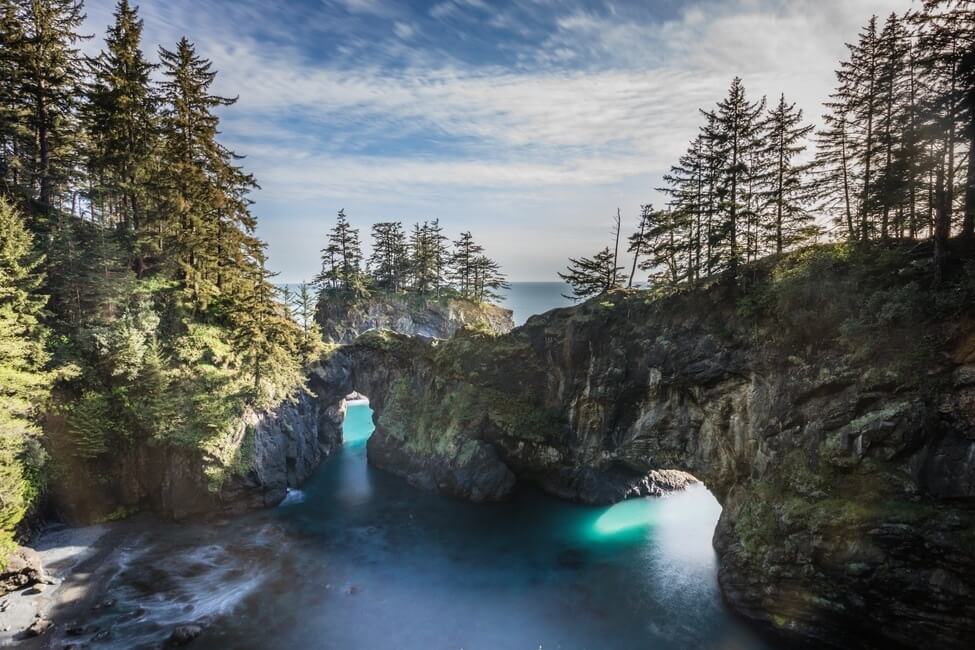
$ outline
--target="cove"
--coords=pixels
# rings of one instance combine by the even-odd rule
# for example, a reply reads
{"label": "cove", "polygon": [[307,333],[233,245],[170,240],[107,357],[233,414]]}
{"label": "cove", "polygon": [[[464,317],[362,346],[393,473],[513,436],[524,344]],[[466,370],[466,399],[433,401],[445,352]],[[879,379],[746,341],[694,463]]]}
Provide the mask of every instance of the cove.
{"label": "cove", "polygon": [[344,430],[345,446],[322,465],[303,490],[274,510],[209,524],[132,524],[129,536],[118,552],[88,630],[101,632],[98,647],[158,647],[175,625],[204,621],[204,631],[194,648],[503,649],[766,648],[767,644],[733,616],[720,600],[711,536],[721,508],[704,486],[662,499],[639,499],[607,507],[582,506],[554,499],[526,485],[506,503],[473,504],[421,491],[367,464],[365,443],[372,428],[371,409],[363,403],[349,405]]}

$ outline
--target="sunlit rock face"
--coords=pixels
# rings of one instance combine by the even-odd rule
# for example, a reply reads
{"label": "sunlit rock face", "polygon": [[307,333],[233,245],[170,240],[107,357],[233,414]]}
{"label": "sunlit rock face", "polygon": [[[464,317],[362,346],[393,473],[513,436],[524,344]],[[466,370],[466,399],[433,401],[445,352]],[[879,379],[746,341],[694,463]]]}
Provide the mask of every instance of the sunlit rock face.
{"label": "sunlit rock face", "polygon": [[493,304],[481,303],[454,297],[425,297],[412,294],[390,294],[378,292],[369,297],[350,302],[337,299],[326,301],[319,308],[318,318],[325,340],[343,343],[349,343],[362,333],[374,329],[388,329],[399,333],[430,338],[448,338],[464,327],[476,327],[500,334],[509,332],[514,326],[511,310]]}
{"label": "sunlit rock face", "polygon": [[[975,323],[965,319],[939,327],[931,354],[920,356],[903,347],[890,347],[879,357],[865,358],[849,340],[830,335],[812,343],[761,317],[745,320],[722,288],[652,302],[640,293],[620,292],[580,306],[535,317],[509,335],[492,337],[461,332],[449,341],[423,341],[386,332],[372,332],[334,354],[324,365],[344,368],[351,386],[371,396],[378,430],[369,441],[370,462],[408,478],[413,483],[474,500],[504,498],[515,479],[533,481],[554,494],[581,501],[609,503],[658,488],[654,472],[678,468],[702,480],[724,506],[713,541],[720,560],[719,580],[728,602],[741,613],[789,636],[819,644],[854,647],[966,647],[975,632],[975,518],[972,510],[975,443]],[[627,504],[596,525],[606,532],[624,528],[640,518]]]}

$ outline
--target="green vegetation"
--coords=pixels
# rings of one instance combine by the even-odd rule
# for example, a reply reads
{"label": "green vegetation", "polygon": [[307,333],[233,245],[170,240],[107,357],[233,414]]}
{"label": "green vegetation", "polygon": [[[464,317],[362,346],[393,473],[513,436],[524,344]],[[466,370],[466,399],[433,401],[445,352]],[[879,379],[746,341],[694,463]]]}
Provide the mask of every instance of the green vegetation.
{"label": "green vegetation", "polygon": [[[932,285],[940,282],[949,265],[951,236],[957,236],[966,247],[975,243],[975,66],[971,53],[975,48],[971,3],[951,0],[926,0],[903,17],[892,13],[881,26],[875,15],[867,23],[836,71],[837,87],[827,100],[823,126],[815,135],[816,155],[810,164],[805,154],[813,127],[805,122],[802,111],[783,97],[769,110],[766,99],[749,100],[742,79],[734,78],[727,95],[714,109],[702,111],[704,123],[685,153],[664,178],[668,204],[664,211],[644,205],[628,249],[633,256],[629,287],[638,268],[648,273],[651,284],[661,286],[694,285],[711,276],[737,282],[744,264],[825,238],[855,242],[930,239],[934,270]],[[570,259],[569,273],[559,275],[572,284],[575,298],[589,297],[624,285],[617,255],[607,248],[592,258]],[[831,223],[816,224],[813,218],[818,213],[830,218]]]}
{"label": "green vegetation", "polygon": [[6,200],[0,199],[0,569],[13,546],[16,527],[42,488],[44,453],[38,442],[39,432],[35,424],[38,406],[46,400],[49,377],[43,370],[47,359],[44,343],[46,334],[39,321],[46,299],[37,292],[44,277],[38,272],[42,261],[33,252],[33,241],[21,217]]}
{"label": "green vegetation", "polygon": [[438,220],[416,224],[408,238],[400,222],[382,222],[372,225],[373,252],[364,270],[359,230],[350,224],[343,210],[339,210],[335,227],[330,231],[326,247],[322,251],[322,271],[314,280],[318,290],[318,322],[323,327],[334,305],[341,305],[344,311],[353,311],[373,293],[401,296],[408,295],[415,296],[421,301],[432,299],[444,301],[450,298],[460,298],[478,303],[495,300],[508,285],[498,263],[485,255],[483,247],[475,242],[470,232],[462,233],[451,249]]}
{"label": "green vegetation", "polygon": [[[4,390],[0,411],[2,426],[2,544],[8,545],[12,532],[42,487],[36,429],[31,423],[50,388],[54,397],[48,411],[66,423],[50,430],[44,444],[51,450],[56,472],[78,471],[111,483],[115,460],[138,444],[171,445],[200,452],[213,485],[246,463],[249,456],[240,418],[248,408],[266,408],[288,397],[303,383],[301,361],[319,349],[308,321],[300,328],[277,300],[248,196],[257,181],[238,165],[241,157],[218,142],[219,120],[214,112],[235,102],[209,92],[217,73],[184,37],[173,50],[159,48],[159,64],[149,62],[141,50],[142,22],[128,0],[119,0],[101,55],[89,59],[79,52],[83,7],[77,0],[0,0],[0,172],[2,176],[0,306]],[[40,372],[43,367],[57,368],[57,378]],[[51,332],[45,341],[38,320]],[[32,250],[45,250],[43,261]]]}

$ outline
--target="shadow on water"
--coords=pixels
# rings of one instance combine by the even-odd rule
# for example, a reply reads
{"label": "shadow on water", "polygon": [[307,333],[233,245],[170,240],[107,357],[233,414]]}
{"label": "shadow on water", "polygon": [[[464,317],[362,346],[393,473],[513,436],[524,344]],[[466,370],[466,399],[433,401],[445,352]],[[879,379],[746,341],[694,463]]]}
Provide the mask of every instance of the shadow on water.
{"label": "shadow on water", "polygon": [[762,648],[766,645],[727,612],[717,590],[715,557],[709,541],[721,508],[703,486],[665,499],[630,501],[607,508],[582,506],[559,501],[526,486],[508,503],[474,505],[414,489],[401,480],[367,466],[365,442],[372,430],[371,410],[363,403],[348,407],[344,449],[324,464],[300,494],[277,509],[214,525],[154,525],[118,557],[118,568],[106,587],[111,611],[98,612],[95,625],[112,631],[103,647],[136,647],[161,641],[173,625],[202,619],[208,624],[198,646],[209,648],[302,648],[501,649]]}

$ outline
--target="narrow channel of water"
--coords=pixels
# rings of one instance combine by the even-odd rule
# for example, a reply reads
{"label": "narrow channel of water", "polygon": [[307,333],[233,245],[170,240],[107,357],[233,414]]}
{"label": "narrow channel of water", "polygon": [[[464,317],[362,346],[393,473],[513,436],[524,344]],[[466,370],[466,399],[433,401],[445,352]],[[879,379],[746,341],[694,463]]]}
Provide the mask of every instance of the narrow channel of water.
{"label": "narrow channel of water", "polygon": [[303,491],[275,510],[208,525],[155,525],[139,534],[119,556],[119,565],[94,624],[104,630],[99,647],[155,646],[177,624],[206,620],[206,629],[194,648],[295,648],[431,650],[436,649],[490,650],[687,648],[756,649],[766,645],[729,613],[719,597],[711,535],[721,508],[703,486],[666,499],[629,501],[605,509],[568,504],[526,487],[510,503],[475,505],[423,492],[367,465],[365,443],[373,427],[367,405],[352,405],[347,414],[345,447],[321,467]]}

